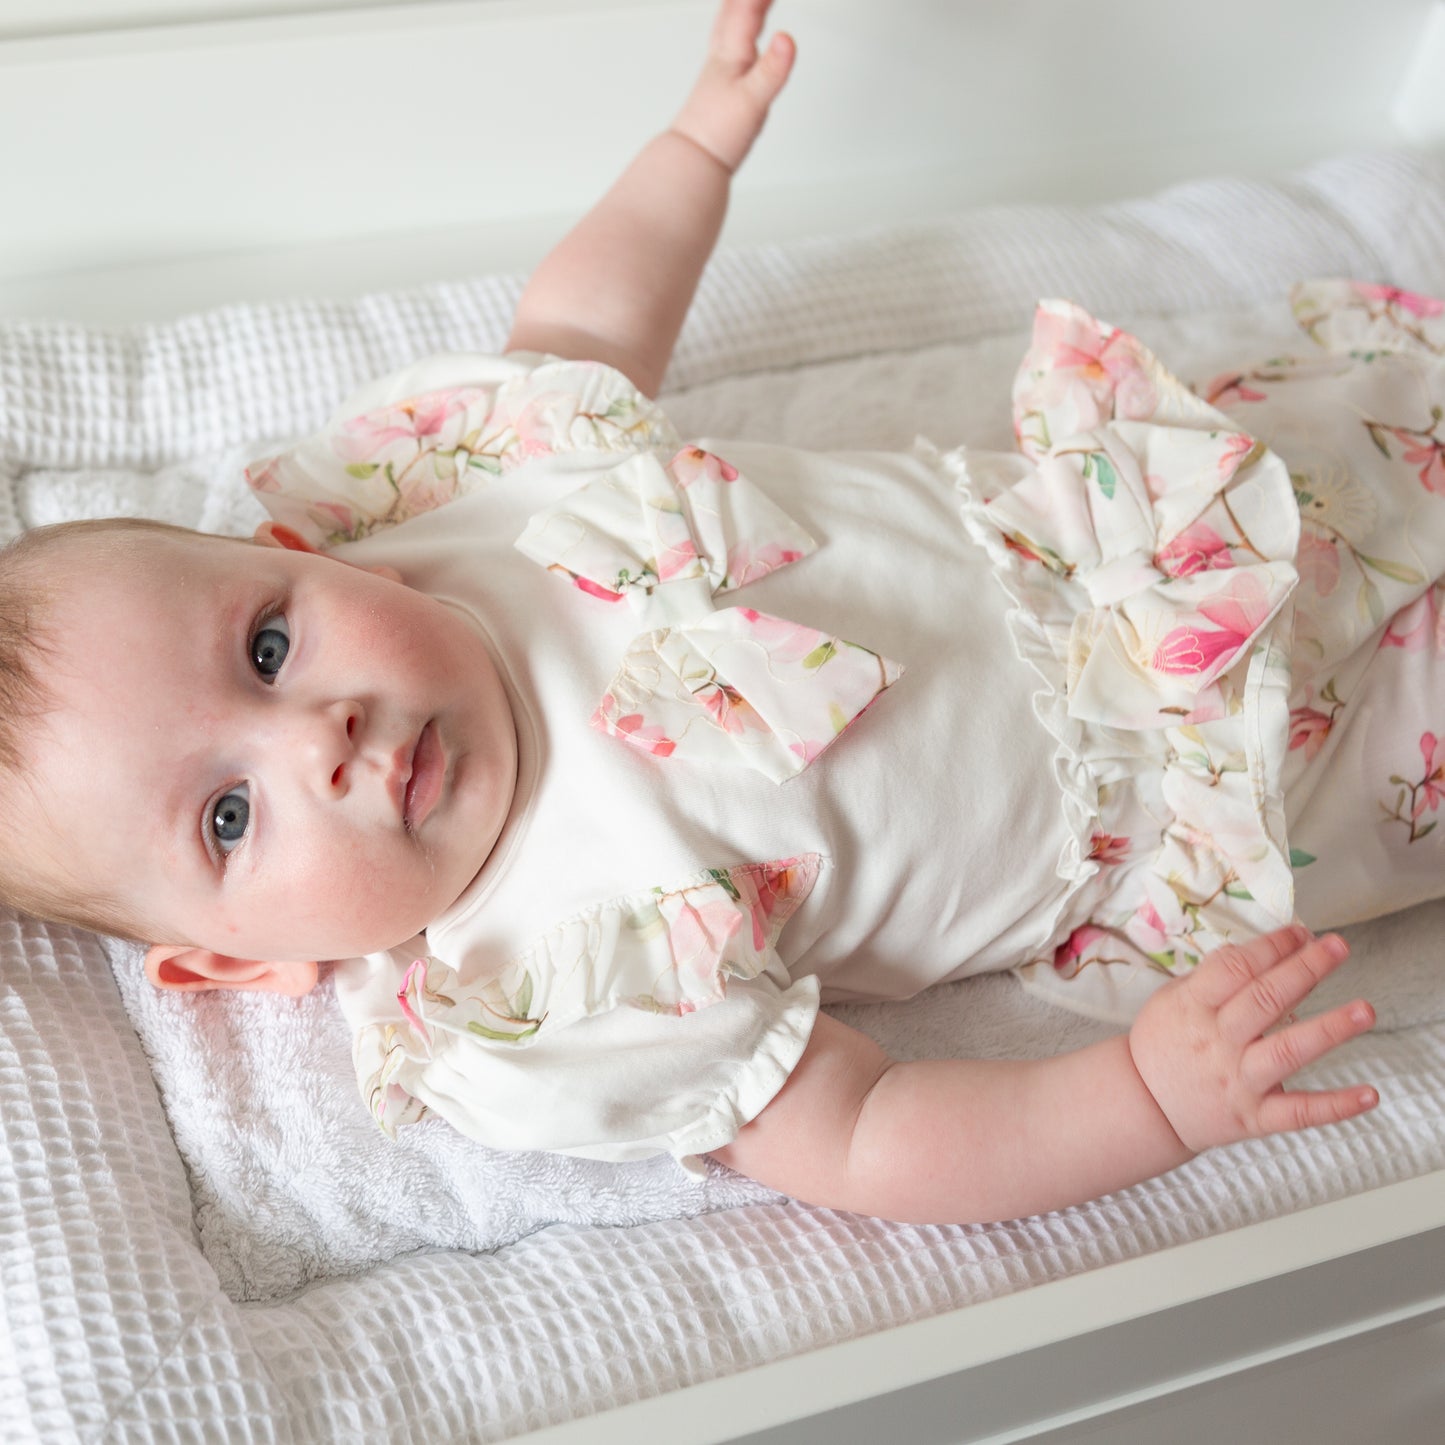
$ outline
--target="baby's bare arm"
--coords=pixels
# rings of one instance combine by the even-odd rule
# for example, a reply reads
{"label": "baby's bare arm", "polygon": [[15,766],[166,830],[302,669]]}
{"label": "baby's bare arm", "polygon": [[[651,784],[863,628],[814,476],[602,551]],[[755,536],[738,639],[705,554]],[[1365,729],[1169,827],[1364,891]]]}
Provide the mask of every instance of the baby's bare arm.
{"label": "baby's bare arm", "polygon": [[792,39],[779,33],[759,56],[756,44],[772,0],[722,0],[699,79],[671,129],[651,141],[595,207],[541,263],[521,297],[508,346],[613,364],[649,396],[657,391],[704,266],[716,242],[726,208],[731,176],[746,156],[793,64]]}
{"label": "baby's bare arm", "polygon": [[1076,1204],[1167,1171],[1207,1147],[1239,1138],[1340,1120],[1374,1106],[1373,1090],[1283,1093],[1283,1077],[1371,1026],[1369,1005],[1355,1004],[1261,1037],[1340,961],[1327,941],[1308,942],[1304,930],[1283,930],[1245,946],[1211,955],[1193,975],[1160,991],[1131,1032],[1073,1053],[1037,1061],[948,1060],[895,1063],[867,1037],[821,1014],[802,1060],[773,1102],[716,1157],[727,1165],[807,1202],[912,1222],[980,1222],[1022,1216]]}

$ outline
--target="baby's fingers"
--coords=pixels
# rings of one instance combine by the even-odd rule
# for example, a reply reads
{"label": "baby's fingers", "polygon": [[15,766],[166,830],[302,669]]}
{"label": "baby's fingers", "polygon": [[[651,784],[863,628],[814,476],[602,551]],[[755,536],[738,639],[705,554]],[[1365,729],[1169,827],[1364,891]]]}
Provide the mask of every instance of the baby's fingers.
{"label": "baby's fingers", "polygon": [[1275,1090],[1288,1078],[1340,1045],[1372,1028],[1375,1021],[1374,1009],[1365,1000],[1357,1000],[1317,1017],[1296,1023],[1258,1040],[1245,1050],[1240,1063],[1240,1078],[1253,1091],[1262,1095]]}
{"label": "baby's fingers", "polygon": [[1273,1093],[1262,1101],[1258,1115],[1258,1132],[1262,1134],[1285,1132],[1340,1122],[1373,1109],[1379,1102],[1378,1092],[1373,1087],[1358,1086],[1336,1090],[1315,1092],[1298,1091]]}
{"label": "baby's fingers", "polygon": [[1251,981],[1306,944],[1313,936],[1301,925],[1293,923],[1244,942],[1225,945],[1206,954],[1190,979],[1190,986],[1195,996],[1207,1006],[1218,1008],[1234,997]]}
{"label": "baby's fingers", "polygon": [[1336,935],[1324,935],[1297,947],[1279,962],[1258,975],[1220,1008],[1218,1018],[1221,1037],[1234,1044],[1244,1045],[1278,1023],[1309,995],[1318,983],[1341,965],[1348,956],[1348,945]]}
{"label": "baby's fingers", "polygon": [[714,24],[710,40],[710,50],[715,57],[741,69],[752,63],[756,53],[756,45],[772,0],[722,0]]}

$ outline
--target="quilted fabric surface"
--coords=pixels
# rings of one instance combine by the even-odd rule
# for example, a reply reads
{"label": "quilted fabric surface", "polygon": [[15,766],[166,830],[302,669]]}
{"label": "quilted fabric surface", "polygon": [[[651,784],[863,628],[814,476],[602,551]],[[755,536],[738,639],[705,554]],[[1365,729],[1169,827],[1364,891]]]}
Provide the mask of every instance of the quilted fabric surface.
{"label": "quilted fabric surface", "polygon": [[[145,1050],[98,938],[0,915],[0,1264],[7,1338],[0,1348],[0,1435],[15,1440],[494,1440],[1445,1166],[1445,994],[1422,969],[1445,913],[1433,905],[1353,932],[1357,958],[1369,958],[1385,1028],[1320,1078],[1370,1076],[1385,1098],[1377,1115],[1325,1132],[1238,1146],[1085,1208],[986,1228],[911,1228],[783,1203],[758,1203],[626,1228],[552,1224],[489,1254],[427,1247],[394,1259],[295,1263],[307,1243],[272,1218],[257,1241],[244,1194],[223,1195],[203,1129]],[[1210,181],[1144,201],[1084,210],[1021,208],[976,213],[952,224],[725,254],[710,271],[667,383],[679,427],[837,446],[906,444],[915,429],[999,446],[994,412],[922,380],[921,348],[953,348],[966,396],[976,367],[1007,377],[1035,296],[1065,293],[1205,373],[1242,341],[1281,335],[1280,296],[1301,275],[1350,274],[1438,292],[1445,286],[1445,176],[1407,156],[1349,157],[1279,183]],[[0,527],[120,510],[166,515],[219,531],[244,528],[250,504],[236,481],[241,458],[313,427],[354,383],[438,347],[498,347],[520,284],[514,277],[485,279],[349,304],[237,307],[162,326],[109,332],[41,323],[0,326]],[[838,1011],[904,1053],[1048,1053],[1090,1038],[1092,1026],[1022,1000],[1007,978],[943,988],[909,1004]]]}

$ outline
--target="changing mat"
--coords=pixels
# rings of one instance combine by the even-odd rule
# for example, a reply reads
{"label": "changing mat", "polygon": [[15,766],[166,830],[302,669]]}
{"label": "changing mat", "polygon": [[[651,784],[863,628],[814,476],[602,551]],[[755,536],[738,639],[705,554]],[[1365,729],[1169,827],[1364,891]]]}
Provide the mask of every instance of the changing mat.
{"label": "changing mat", "polygon": [[[1431,959],[1445,904],[1350,930],[1357,960],[1330,995],[1371,994],[1382,1029],[1315,1073],[1322,1083],[1369,1077],[1385,1100],[1377,1114],[1325,1131],[1221,1149],[1168,1176],[1078,1209],[993,1227],[910,1228],[792,1204],[721,1170],[690,1182],[667,1159],[637,1167],[488,1152],[432,1120],[387,1143],[356,1096],[347,1040],[326,987],[300,1002],[251,995],[161,996],[144,982],[136,949],[9,916],[0,921],[0,1129],[4,1135],[4,1278],[16,1373],[0,1362],[0,1434],[53,1431],[149,1440],[204,1430],[233,1439],[495,1439],[1445,1165],[1445,990]],[[1445,291],[1445,173],[1404,156],[1342,159],[1280,184],[1198,183],[1143,202],[1086,210],[1027,208],[981,212],[950,224],[722,255],[709,271],[665,390],[680,429],[822,447],[906,447],[918,431],[940,442],[1009,447],[1008,387],[1038,294],[1064,294],[1134,332],[1187,377],[1297,346],[1285,292],[1302,275],[1341,274]],[[497,349],[521,281],[494,278],[344,305],[238,307],[162,327],[111,332],[54,324],[0,326],[0,455],[10,527],[123,510],[238,532],[260,517],[238,479],[241,460],[308,430],[356,383],[437,348]],[[1009,978],[987,978],[935,990],[909,1004],[836,1009],[902,1056],[1043,1054],[1078,1045],[1106,1030],[1025,998]]]}

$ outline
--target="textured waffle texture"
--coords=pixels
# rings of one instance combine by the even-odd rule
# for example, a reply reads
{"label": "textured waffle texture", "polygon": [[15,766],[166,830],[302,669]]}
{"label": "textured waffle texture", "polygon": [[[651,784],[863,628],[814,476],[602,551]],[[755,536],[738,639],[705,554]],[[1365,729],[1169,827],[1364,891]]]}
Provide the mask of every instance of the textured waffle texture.
{"label": "textured waffle texture", "polygon": [[[495,1440],[1445,1166],[1445,993],[1429,972],[1445,911],[1437,904],[1351,932],[1386,1026],[1319,1079],[1372,1078],[1385,1099],[1377,1114],[1327,1131],[1234,1147],[1088,1207],[988,1228],[909,1228],[775,1201],[732,1206],[723,1193],[691,1201],[713,1212],[605,1229],[540,1199],[503,1248],[478,1254],[483,1236],[437,1238],[423,1175],[397,1196],[415,1227],[367,1258],[320,1238],[329,1221],[256,1208],[273,1188],[261,1139],[248,1152],[181,1087],[185,1041],[214,1049],[265,1024],[239,1003],[167,1017],[137,990],[133,955],[86,934],[0,915],[0,1266],[6,1335],[0,1338],[0,1436],[7,1440]],[[1445,291],[1445,176],[1407,156],[1345,158],[1281,184],[1210,181],[1145,201],[1086,210],[1035,208],[980,212],[950,224],[726,254],[710,269],[669,379],[672,412],[684,430],[760,435],[809,445],[899,445],[920,429],[940,440],[1000,445],[1008,380],[1034,297],[1062,293],[1142,333],[1162,355],[1202,374],[1289,333],[1284,288],[1305,274],[1346,274]],[[489,278],[349,304],[236,307],[163,326],[112,331],[43,324],[0,326],[0,528],[121,509],[239,531],[254,518],[236,475],[243,456],[313,427],[354,383],[437,348],[500,346],[519,282]],[[913,1003],[838,1011],[905,1054],[1053,1052],[1091,1038],[1094,1027],[1024,999],[1006,978],[938,989]],[[424,1157],[437,1188],[455,1184],[454,1163]],[[289,1169],[286,1139],[271,1139],[271,1175]]]}

